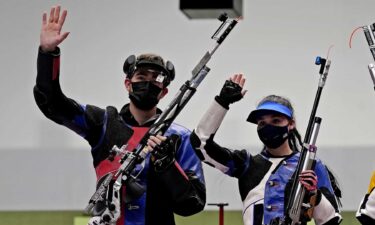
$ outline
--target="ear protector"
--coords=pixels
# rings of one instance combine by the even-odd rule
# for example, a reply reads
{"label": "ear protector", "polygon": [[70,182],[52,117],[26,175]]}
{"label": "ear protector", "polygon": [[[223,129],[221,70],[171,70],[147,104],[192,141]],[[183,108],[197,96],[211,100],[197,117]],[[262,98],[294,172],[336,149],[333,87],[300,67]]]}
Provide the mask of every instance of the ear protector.
{"label": "ear protector", "polygon": [[162,73],[166,75],[167,79],[166,78],[167,86],[175,77],[175,70],[174,66],[171,61],[167,61],[165,64],[161,58],[162,57],[151,57],[147,58],[143,57],[144,58],[138,58],[134,55],[130,55],[125,61],[123,66],[123,70],[127,77],[127,78],[131,78],[137,68],[141,67],[145,67],[154,68],[161,71]]}

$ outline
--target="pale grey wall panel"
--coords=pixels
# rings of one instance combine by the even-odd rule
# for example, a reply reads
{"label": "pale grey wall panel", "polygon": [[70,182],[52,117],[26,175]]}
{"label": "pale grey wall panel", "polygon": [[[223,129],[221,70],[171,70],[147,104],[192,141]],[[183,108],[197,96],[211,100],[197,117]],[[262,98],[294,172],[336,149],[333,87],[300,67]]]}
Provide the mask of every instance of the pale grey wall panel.
{"label": "pale grey wall panel", "polygon": [[[94,173],[91,169],[87,143],[75,134],[47,120],[35,105],[32,92],[36,74],[36,60],[42,12],[58,3],[69,10],[64,30],[72,32],[61,46],[61,85],[66,95],[82,103],[88,103],[100,106],[113,105],[120,107],[127,101],[127,94],[124,90],[122,68],[123,61],[128,55],[146,52],[155,52],[174,62],[177,72],[176,79],[170,88],[170,95],[160,103],[164,108],[185,80],[190,79],[190,72],[205,52],[213,47],[213,43],[209,38],[220,23],[215,20],[189,20],[178,10],[178,0],[158,0],[79,1],[16,0],[12,1],[0,1],[0,111],[1,193],[0,209],[66,209],[82,207],[93,188]],[[354,36],[351,50],[348,46],[349,34],[357,27],[375,22],[374,0],[323,0],[311,1],[289,0],[244,0],[244,19],[234,30],[210,62],[211,72],[176,121],[193,130],[208,104],[218,92],[224,80],[232,73],[243,72],[249,77],[246,87],[249,91],[243,100],[232,107],[217,135],[219,142],[226,146],[260,146],[254,125],[244,123],[249,112],[264,95],[277,94],[288,96],[295,106],[299,131],[304,134],[318,83],[318,67],[313,64],[316,55],[326,56],[329,46],[334,45],[331,51],[332,66],[317,114],[323,118],[318,144],[328,151],[319,152],[334,168],[343,184],[345,197],[344,204],[349,209],[354,209],[359,197],[366,188],[370,174],[374,167],[375,154],[369,146],[375,146],[374,131],[375,96],[367,66],[372,60],[362,31]],[[208,177],[216,177],[208,181],[209,201],[220,201],[213,196],[225,196],[229,199],[239,199],[237,191],[230,191],[236,183],[207,168]],[[71,167],[57,169],[59,180],[53,176],[51,166],[56,165],[62,166],[67,161],[71,161]],[[240,209],[239,201],[233,201],[232,206]],[[216,188],[220,183],[223,191]],[[228,196],[219,194],[228,191]],[[51,156],[59,156],[60,160]],[[12,172],[18,176],[11,176]]]}
{"label": "pale grey wall panel", "polygon": [[[95,172],[93,168],[90,154],[88,150],[80,149],[69,149],[57,147],[53,149],[8,150],[2,149],[3,154],[0,160],[0,179],[1,183],[0,200],[0,210],[67,210],[72,209],[79,210],[83,209],[94,191],[95,183]],[[342,189],[344,195],[342,202],[345,210],[355,210],[368,187],[371,172],[375,170],[375,166],[370,159],[374,158],[374,147],[347,147],[343,148],[335,147],[319,147],[318,156],[329,166],[336,176]],[[207,187],[207,203],[229,202],[229,209],[241,210],[242,206],[237,185],[237,180],[227,176],[215,169],[205,165],[204,169]],[[253,147],[251,152],[255,155],[258,151],[257,147]],[[238,150],[244,148],[237,145]],[[216,207],[205,207],[208,209]]]}

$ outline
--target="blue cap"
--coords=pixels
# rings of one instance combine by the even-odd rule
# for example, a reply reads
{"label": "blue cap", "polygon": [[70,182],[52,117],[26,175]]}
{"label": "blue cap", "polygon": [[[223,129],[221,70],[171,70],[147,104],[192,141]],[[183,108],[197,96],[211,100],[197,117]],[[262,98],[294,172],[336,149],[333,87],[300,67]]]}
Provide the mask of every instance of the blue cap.
{"label": "blue cap", "polygon": [[275,102],[269,101],[267,101],[257,107],[257,109],[252,111],[249,115],[246,121],[257,124],[257,120],[262,116],[264,115],[276,113],[277,114],[281,114],[291,119],[293,118],[293,115],[292,110],[291,110],[286,106]]}

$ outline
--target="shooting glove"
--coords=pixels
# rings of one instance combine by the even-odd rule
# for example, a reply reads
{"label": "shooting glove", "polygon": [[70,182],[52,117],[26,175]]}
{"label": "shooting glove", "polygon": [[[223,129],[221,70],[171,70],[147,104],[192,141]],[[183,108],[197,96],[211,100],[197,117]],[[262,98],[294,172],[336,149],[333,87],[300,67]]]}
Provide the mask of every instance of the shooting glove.
{"label": "shooting glove", "polygon": [[181,143],[181,141],[180,136],[176,134],[172,134],[171,136],[167,137],[167,139],[160,144],[155,146],[153,151],[152,152],[152,161],[156,172],[163,172],[173,164],[175,160],[175,155]]}
{"label": "shooting glove", "polygon": [[215,97],[215,100],[222,106],[227,109],[229,109],[229,105],[243,98],[243,96],[241,92],[242,91],[242,87],[238,84],[230,80],[226,80],[226,81],[221,90],[220,94]]}
{"label": "shooting glove", "polygon": [[303,220],[305,221],[309,221],[311,220],[313,215],[314,207],[320,203],[321,199],[321,192],[317,189],[318,178],[313,170],[307,170],[302,172],[299,176],[299,179],[300,183],[304,186],[307,191],[304,201],[304,207]]}
{"label": "shooting glove", "polygon": [[318,189],[317,188],[318,179],[314,171],[312,170],[305,170],[307,171],[302,171],[300,175],[299,176],[299,180],[301,184],[305,187],[307,191],[314,192]]}

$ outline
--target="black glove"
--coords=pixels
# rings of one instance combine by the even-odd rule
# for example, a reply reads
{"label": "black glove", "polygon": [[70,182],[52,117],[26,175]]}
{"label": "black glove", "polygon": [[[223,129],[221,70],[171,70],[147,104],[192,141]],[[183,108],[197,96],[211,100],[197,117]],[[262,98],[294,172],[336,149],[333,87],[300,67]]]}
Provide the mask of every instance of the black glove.
{"label": "black glove", "polygon": [[215,100],[222,106],[227,109],[229,109],[229,104],[231,104],[243,98],[242,91],[242,87],[238,84],[230,80],[226,80],[226,81],[221,90],[220,94],[215,97]]}
{"label": "black glove", "polygon": [[154,167],[156,172],[163,172],[173,164],[175,160],[175,155],[181,143],[181,141],[180,136],[176,134],[172,134],[171,136],[167,137],[167,139],[160,144],[155,146],[153,151],[152,152],[152,159]]}

